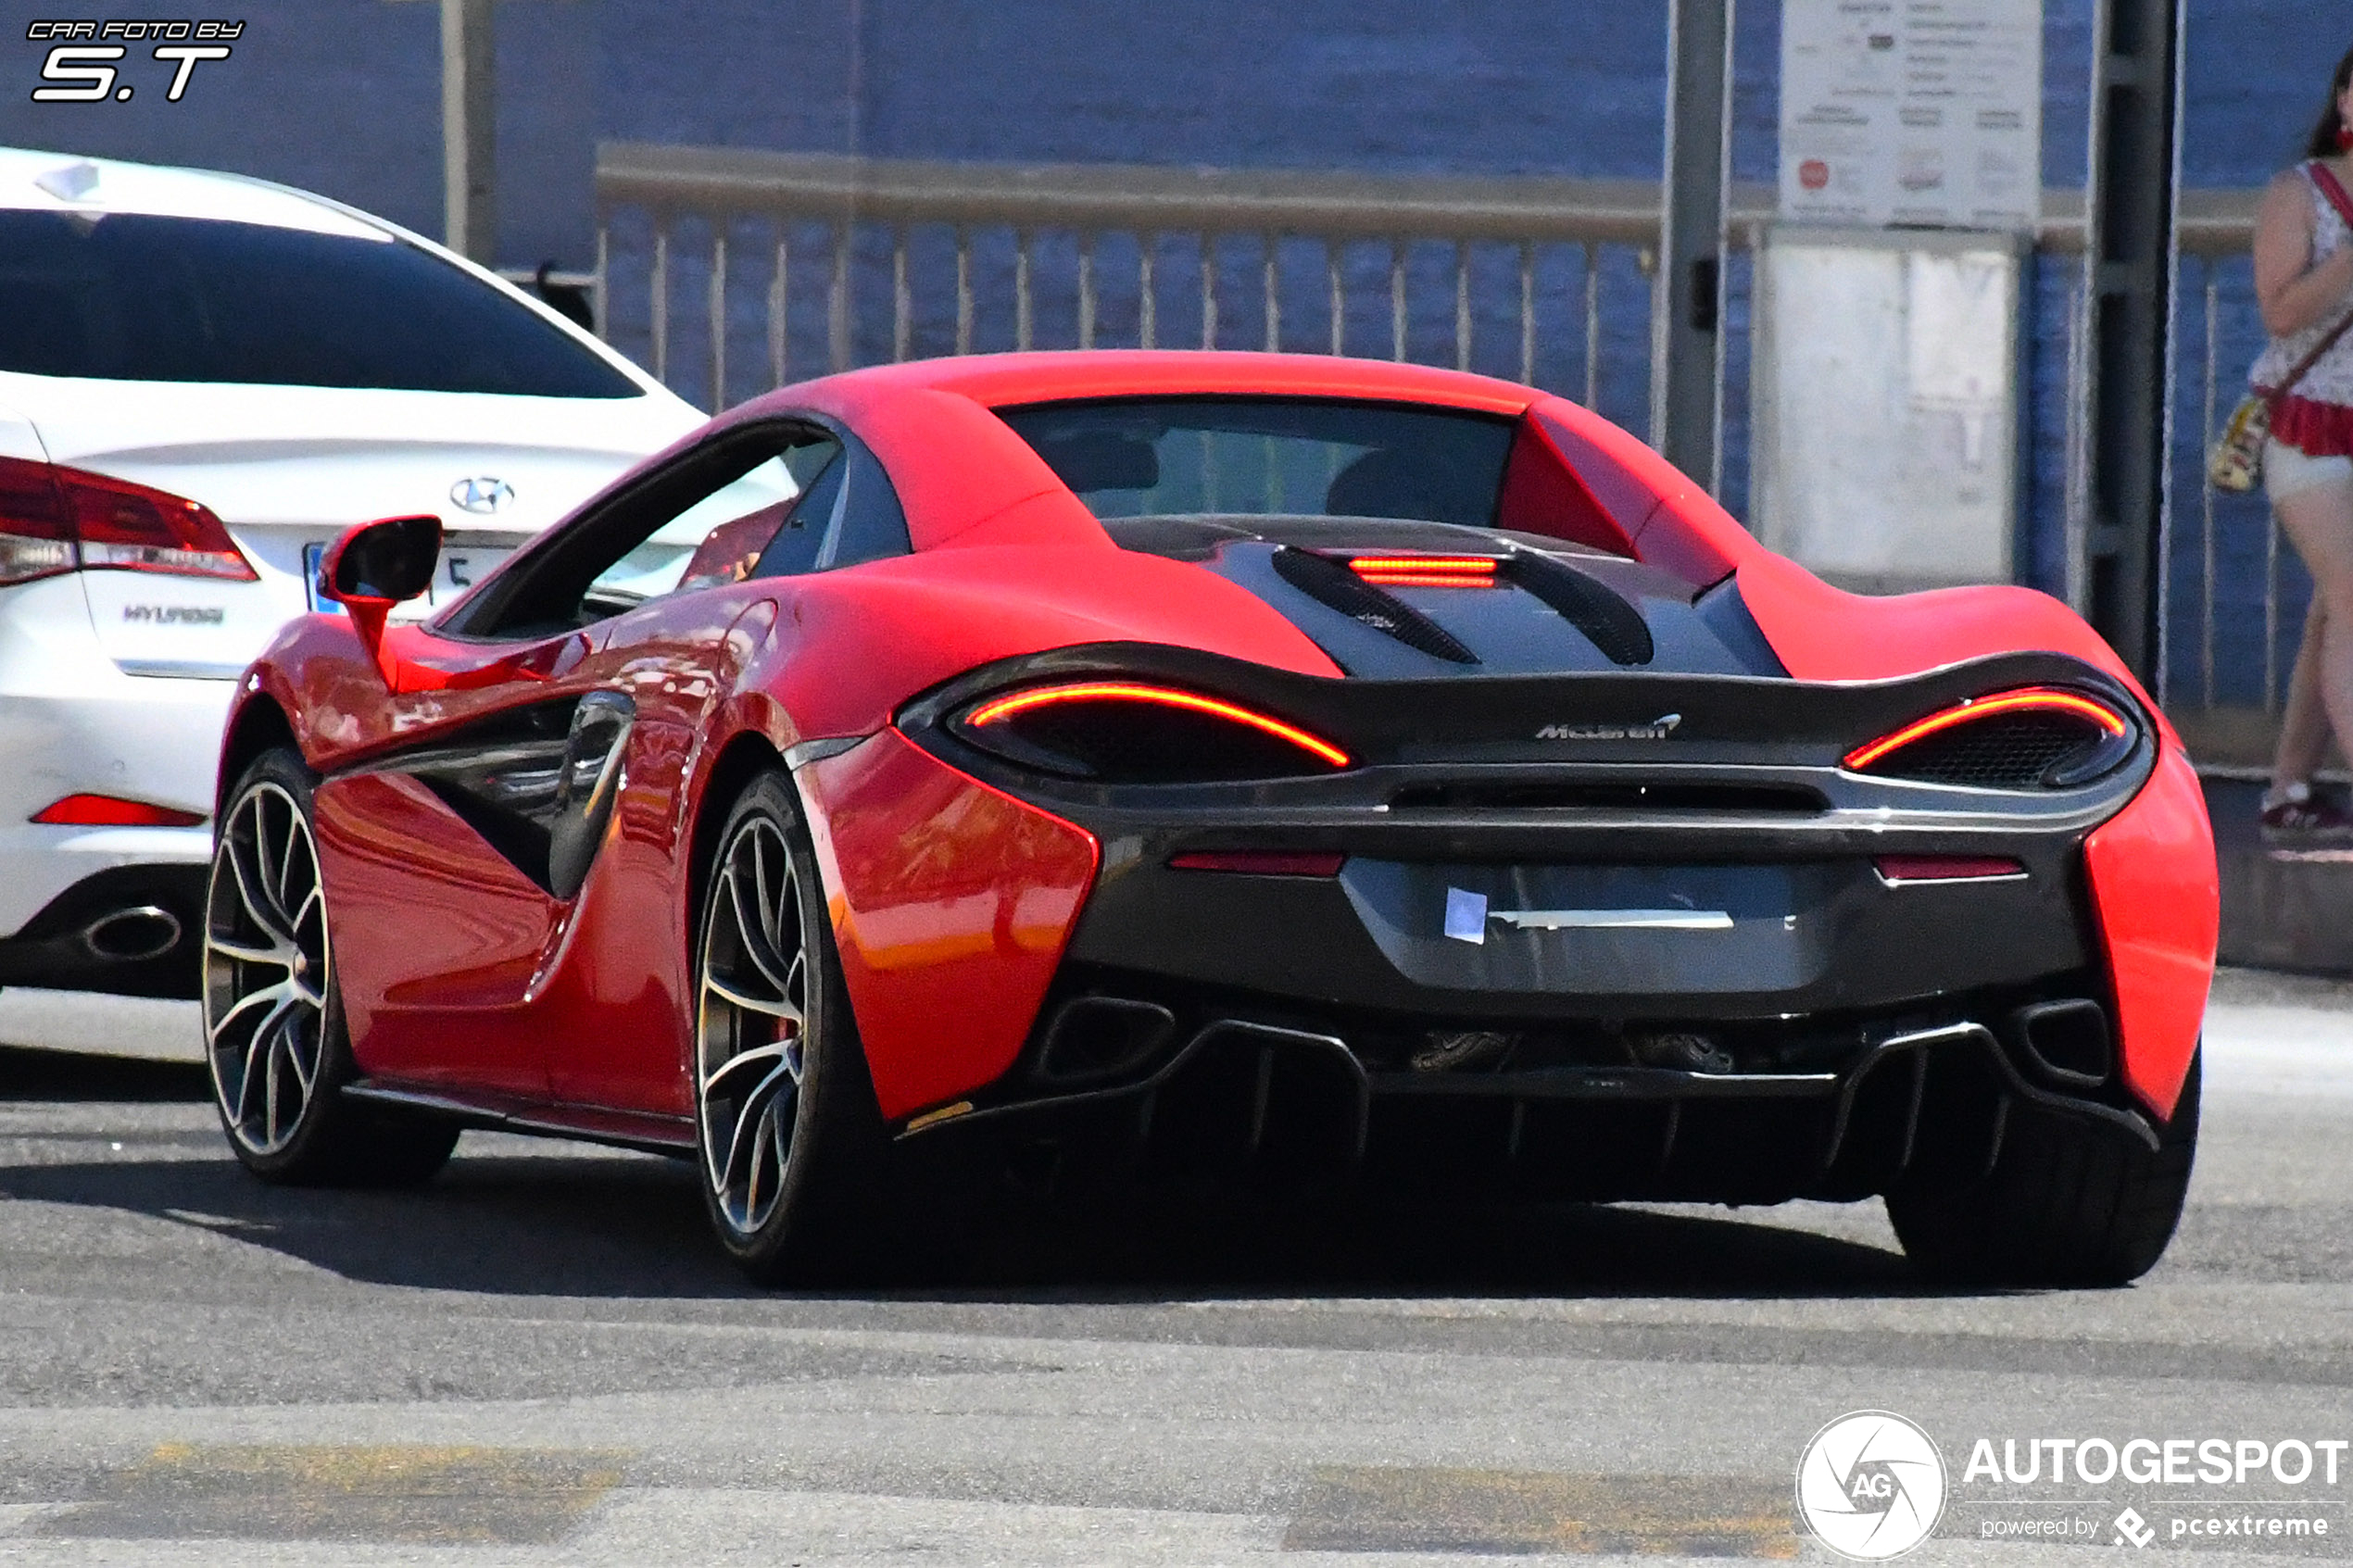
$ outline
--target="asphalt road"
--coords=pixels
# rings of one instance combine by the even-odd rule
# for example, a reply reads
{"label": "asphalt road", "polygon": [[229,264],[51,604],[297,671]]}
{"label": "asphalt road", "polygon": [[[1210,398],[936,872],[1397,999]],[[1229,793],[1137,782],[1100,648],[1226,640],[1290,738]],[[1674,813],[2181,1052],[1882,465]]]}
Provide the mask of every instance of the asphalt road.
{"label": "asphalt road", "polygon": [[[2172,1558],[2183,1521],[2242,1520],[2204,1555],[2353,1556],[2353,1465],[2290,1486],[2258,1463],[2245,1484],[2018,1483],[1962,1473],[1977,1445],[2041,1437],[2263,1442],[2353,1437],[2353,1014],[2336,988],[2231,976],[2211,1018],[2206,1134],[2189,1215],[2166,1262],[2133,1290],[1994,1296],[1928,1294],[1907,1274],[1878,1207],[1585,1210],[1442,1224],[1365,1219],[1329,1228],[1232,1217],[1009,1230],[956,1274],[877,1294],[799,1298],[747,1292],[711,1248],[687,1171],[661,1160],[474,1134],[432,1187],[405,1195],[268,1191],[228,1159],[190,1055],[185,1010],[0,996],[0,1038],[108,1049],[112,1058],[0,1049],[0,1561],[37,1562],[1017,1563],[1448,1562],[1544,1551],[1834,1559],[1791,1529],[1792,1476],[1809,1436],[1843,1411],[1883,1408],[1919,1422],[1944,1451],[1954,1500],[1916,1562],[2082,1562],[2070,1547],[1985,1537],[2039,1520],[2105,1546],[2127,1503],[2157,1536],[2143,1556]],[[2328,1537],[2266,1535],[2271,1517],[2325,1521]]]}

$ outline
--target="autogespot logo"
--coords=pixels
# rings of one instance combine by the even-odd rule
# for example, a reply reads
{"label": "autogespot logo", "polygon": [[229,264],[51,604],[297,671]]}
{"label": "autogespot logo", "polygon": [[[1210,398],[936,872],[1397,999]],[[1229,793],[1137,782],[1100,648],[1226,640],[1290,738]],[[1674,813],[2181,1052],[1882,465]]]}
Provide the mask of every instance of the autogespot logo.
{"label": "autogespot logo", "polygon": [[1933,1532],[1946,1501],[1947,1475],[1941,1454],[1924,1430],[1905,1418],[1886,1411],[1866,1411],[1843,1415],[1818,1431],[1806,1448],[1799,1464],[1796,1485],[1798,1512],[1807,1526],[1827,1547],[1850,1559],[1877,1562],[1897,1557],[1918,1546]]}

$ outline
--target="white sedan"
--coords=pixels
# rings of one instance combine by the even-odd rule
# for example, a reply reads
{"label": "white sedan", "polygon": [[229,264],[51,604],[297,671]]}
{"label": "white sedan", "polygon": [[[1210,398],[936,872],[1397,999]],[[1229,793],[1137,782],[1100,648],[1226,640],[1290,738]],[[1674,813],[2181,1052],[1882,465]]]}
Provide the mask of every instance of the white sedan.
{"label": "white sedan", "polygon": [[0,984],[191,997],[220,725],[234,680],[283,622],[313,608],[310,566],[348,524],[390,514],[439,513],[448,540],[423,613],[626,468],[703,422],[698,411],[550,308],[433,244],[346,207],[272,183],[220,174],[0,148]]}

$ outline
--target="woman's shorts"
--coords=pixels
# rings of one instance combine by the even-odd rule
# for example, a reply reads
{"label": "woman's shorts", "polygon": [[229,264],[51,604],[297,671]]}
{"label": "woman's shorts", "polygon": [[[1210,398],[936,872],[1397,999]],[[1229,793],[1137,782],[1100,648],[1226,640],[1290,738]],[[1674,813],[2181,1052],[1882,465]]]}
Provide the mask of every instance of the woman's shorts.
{"label": "woman's shorts", "polygon": [[2270,499],[2275,502],[2329,486],[2353,486],[2353,458],[2343,456],[2312,457],[2274,438],[2266,443],[2263,458],[2264,485]]}

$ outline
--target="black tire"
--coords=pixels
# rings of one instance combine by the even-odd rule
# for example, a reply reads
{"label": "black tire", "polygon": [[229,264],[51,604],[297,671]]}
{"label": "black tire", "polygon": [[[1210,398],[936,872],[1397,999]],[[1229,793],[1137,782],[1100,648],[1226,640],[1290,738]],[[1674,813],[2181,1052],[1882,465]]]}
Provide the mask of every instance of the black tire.
{"label": "black tire", "polygon": [[391,1114],[345,1099],[341,1089],[358,1075],[340,1000],[312,829],[312,794],[318,780],[293,750],[280,747],[258,758],[236,783],[218,827],[204,914],[202,993],[208,1071],[223,1130],[238,1160],[262,1180],[282,1185],[414,1185],[429,1180],[448,1159],[459,1129],[449,1123]]}
{"label": "black tire", "polygon": [[1932,1279],[1954,1284],[2042,1286],[2122,1286],[2145,1274],[2162,1257],[2182,1215],[2193,1167],[2200,1112],[2202,1053],[2193,1057],[2173,1116],[2160,1128],[2156,1150],[2121,1128],[2014,1104],[2003,1149],[1990,1173],[1976,1182],[1905,1185],[1886,1195],[1888,1216],[1909,1258]]}
{"label": "black tire", "polygon": [[694,1078],[701,1193],[719,1243],[751,1279],[766,1286],[831,1283],[873,1271],[884,1257],[887,1141],[845,985],[812,845],[789,775],[772,770],[754,779],[734,803],[717,837],[696,924]]}

